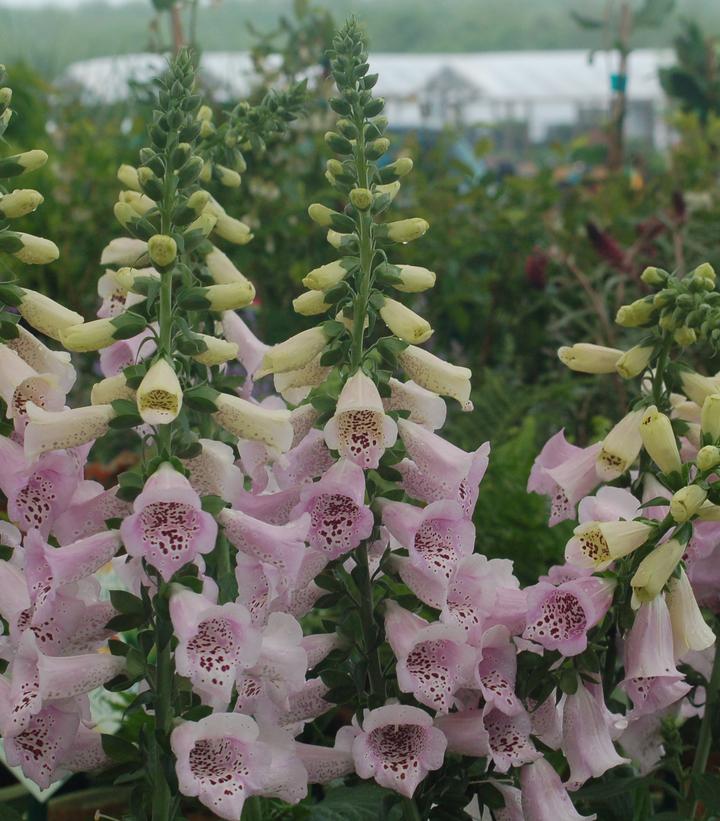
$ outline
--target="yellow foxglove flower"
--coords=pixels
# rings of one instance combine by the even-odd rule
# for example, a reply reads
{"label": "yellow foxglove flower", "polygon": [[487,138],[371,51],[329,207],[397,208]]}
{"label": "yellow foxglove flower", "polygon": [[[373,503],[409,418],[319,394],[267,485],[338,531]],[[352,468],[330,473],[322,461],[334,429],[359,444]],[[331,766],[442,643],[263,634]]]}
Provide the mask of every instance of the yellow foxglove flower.
{"label": "yellow foxglove flower", "polygon": [[237,343],[228,341],[224,339],[203,334],[198,334],[206,344],[206,350],[198,354],[192,355],[194,360],[209,367],[221,364],[230,360],[237,358],[239,349]]}
{"label": "yellow foxglove flower", "polygon": [[698,510],[698,517],[704,521],[720,521],[720,506],[706,501]]}
{"label": "yellow foxglove flower", "polygon": [[562,363],[573,371],[591,374],[615,373],[617,364],[623,355],[621,350],[588,343],[577,343],[572,346],[563,346],[558,349],[558,357]]}
{"label": "yellow foxglove flower", "polygon": [[94,405],[59,411],[47,411],[32,404],[28,403],[27,408],[28,424],[25,430],[24,447],[26,458],[33,461],[46,452],[54,450],[63,450],[79,446],[103,436],[108,431],[109,423],[115,415],[111,405]]}
{"label": "yellow foxglove flower", "polygon": [[34,264],[43,265],[48,264],[56,260],[59,256],[59,250],[56,244],[50,240],[25,233],[20,232],[15,235],[22,245],[18,250],[12,252],[15,257],[26,264]]}
{"label": "yellow foxglove flower", "polygon": [[624,327],[639,327],[647,324],[652,318],[657,306],[654,304],[652,299],[639,299],[628,305],[621,306],[616,315],[616,323]]}
{"label": "yellow foxglove flower", "polygon": [[660,594],[672,575],[685,550],[685,545],[676,539],[671,539],[657,547],[641,561],[631,581],[633,591],[632,598],[632,606],[636,609],[642,604],[651,601]]}
{"label": "yellow foxglove flower", "polygon": [[714,393],[707,396],[702,404],[701,419],[701,427],[702,433],[710,436],[714,442],[720,439],[720,393]]}
{"label": "yellow foxglove flower", "polygon": [[0,396],[6,404],[6,416],[16,420],[25,415],[25,411],[28,401],[42,407],[62,408],[66,393],[60,389],[58,377],[51,373],[39,373],[26,362],[16,351],[4,344],[0,344]]}
{"label": "yellow foxglove flower", "polygon": [[236,171],[215,163],[213,171],[221,185],[232,188],[238,188],[241,184],[241,175]]}
{"label": "yellow foxglove flower", "polygon": [[289,450],[293,440],[293,430],[290,420],[290,411],[265,408],[234,395],[220,393],[216,401],[217,411],[214,415],[216,422],[222,427],[239,438],[261,442],[282,452]]}
{"label": "yellow foxglove flower", "polygon": [[0,196],[0,217],[7,219],[15,219],[26,215],[35,211],[44,200],[43,196],[39,192],[32,189],[17,189],[7,194]]}
{"label": "yellow foxglove flower", "polygon": [[246,224],[228,215],[224,209],[211,196],[204,210],[217,218],[217,221],[214,228],[214,233],[226,240],[232,243],[242,245],[247,244],[253,237],[251,230]]}
{"label": "yellow foxglove flower", "polygon": [[120,202],[130,205],[134,212],[139,216],[143,216],[149,211],[156,207],[156,202],[146,195],[137,191],[122,191],[119,197]]}
{"label": "yellow foxglove flower", "polygon": [[358,239],[354,233],[342,233],[333,229],[329,229],[326,237],[329,244],[336,249],[340,250],[347,247]]}
{"label": "yellow foxglove flower", "polygon": [[165,358],[161,357],[152,364],[143,378],[136,392],[136,400],[138,411],[141,417],[147,424],[156,425],[168,424],[176,419],[180,412],[182,406],[183,396],[182,388],[174,370]]}
{"label": "yellow foxglove flower", "polygon": [[701,375],[691,371],[682,371],[681,377],[682,388],[687,397],[702,407],[706,398],[713,394],[720,393],[720,376],[716,376],[710,377]]}
{"label": "yellow foxglove flower", "polygon": [[205,257],[204,261],[213,280],[216,284],[224,284],[248,281],[225,253],[213,245],[210,251]]}
{"label": "yellow foxglove flower", "polygon": [[642,417],[642,411],[633,411],[628,414],[614,426],[604,439],[601,449],[597,456],[596,467],[598,477],[604,481],[612,481],[627,471],[636,460],[642,446],[642,439],[640,433],[640,424]]}
{"label": "yellow foxglove flower", "polygon": [[293,300],[292,304],[296,313],[305,316],[312,316],[324,313],[332,306],[324,301],[324,292],[319,290],[311,290],[302,294]]}
{"label": "yellow foxglove flower", "polygon": [[75,352],[83,352],[96,351],[112,345],[116,340],[115,335],[117,328],[113,323],[111,318],[102,318],[73,325],[63,330],[60,335],[60,341],[66,349]]}
{"label": "yellow foxglove flower", "polygon": [[139,192],[141,188],[138,176],[138,172],[136,168],[127,164],[123,164],[118,168],[117,175],[118,180],[127,188]]}
{"label": "yellow foxglove flower", "polygon": [[471,369],[451,364],[420,348],[411,345],[398,354],[398,362],[409,378],[422,387],[434,393],[454,398],[460,403],[464,411],[472,411],[473,405],[470,399],[471,385],[470,381],[472,374]]}
{"label": "yellow foxglove flower", "polygon": [[707,493],[704,489],[697,485],[693,484],[682,488],[673,494],[670,504],[670,511],[673,518],[677,523],[682,523],[690,519],[696,514],[707,498]]}
{"label": "yellow foxglove flower", "polygon": [[691,651],[701,651],[711,646],[716,640],[716,636],[703,617],[685,571],[681,568],[679,576],[671,578],[666,596],[666,601],[669,611],[673,634],[674,654],[679,660]]}
{"label": "yellow foxglove flower", "polygon": [[720,448],[712,445],[708,445],[701,448],[698,453],[696,459],[696,463],[699,469],[704,472],[710,470],[720,464]]}
{"label": "yellow foxglove flower", "polygon": [[171,236],[160,234],[156,234],[149,239],[147,246],[151,262],[160,269],[169,267],[175,261],[177,254],[177,246],[175,241]]}
{"label": "yellow foxglove flower", "polygon": [[342,260],[337,260],[312,270],[302,280],[303,285],[309,289],[316,290],[327,290],[339,284],[347,275],[350,269],[346,266]]}
{"label": "yellow foxglove flower", "polygon": [[322,227],[329,227],[332,223],[332,217],[334,212],[329,208],[319,203],[313,203],[308,208],[308,214],[313,221]]}
{"label": "yellow foxglove flower", "polygon": [[199,230],[206,238],[212,232],[217,222],[217,217],[207,212],[202,212],[195,220],[189,224],[185,230],[187,232]]}
{"label": "yellow foxglove flower", "polygon": [[653,526],[641,522],[631,521],[616,521],[606,522],[590,521],[582,524],[575,528],[574,535],[567,544],[565,555],[568,562],[580,567],[589,567],[599,570],[605,569],[613,560],[626,556],[644,544],[653,530]]}
{"label": "yellow foxglove flower", "polygon": [[129,400],[134,401],[136,392],[127,385],[125,376],[122,372],[118,374],[104,379],[94,384],[91,390],[91,405],[110,405],[113,401],[120,400]]}
{"label": "yellow foxglove flower", "polygon": [[40,293],[27,289],[23,289],[22,300],[18,310],[25,320],[36,330],[57,341],[61,341],[61,332],[69,327],[83,322],[83,316],[63,306]]}
{"label": "yellow foxglove flower", "polygon": [[428,269],[420,266],[408,265],[400,265],[396,267],[399,269],[400,282],[393,283],[393,287],[397,290],[402,292],[411,293],[421,292],[433,287],[436,281],[436,274]]}
{"label": "yellow foxglove flower", "polygon": [[648,366],[653,350],[653,346],[635,346],[624,353],[616,363],[616,369],[618,373],[622,378],[627,379],[635,377],[642,373]]}
{"label": "yellow foxglove flower", "polygon": [[272,347],[266,352],[260,368],[256,373],[256,378],[272,373],[282,373],[297,370],[305,366],[323,350],[328,340],[322,326],[317,326],[303,331]]}
{"label": "yellow foxglove flower", "polygon": [[434,331],[426,320],[401,303],[391,298],[386,298],[380,310],[380,315],[387,326],[394,335],[403,340],[412,343],[421,343],[427,340]]}
{"label": "yellow foxglove flower", "polygon": [[5,162],[12,162],[21,167],[22,173],[36,170],[45,165],[48,159],[48,155],[45,151],[38,149],[32,149],[14,156],[4,158]]}
{"label": "yellow foxglove flower", "polygon": [[100,263],[101,265],[116,266],[130,266],[135,267],[147,264],[148,258],[148,245],[146,241],[128,237],[121,237],[113,240],[102,250]]}
{"label": "yellow foxglove flower", "polygon": [[426,220],[419,218],[411,218],[388,223],[377,226],[377,233],[379,237],[386,237],[393,242],[406,243],[417,239],[423,236],[429,228],[429,224]]}
{"label": "yellow foxglove flower", "polygon": [[641,421],[640,432],[644,447],[652,459],[664,474],[681,470],[681,461],[675,435],[669,417],[659,412],[656,406],[652,405],[646,409]]}
{"label": "yellow foxglove flower", "polygon": [[233,282],[208,286],[204,291],[204,295],[209,301],[210,310],[217,311],[235,310],[251,304],[255,297],[255,289],[250,281],[243,277]]}

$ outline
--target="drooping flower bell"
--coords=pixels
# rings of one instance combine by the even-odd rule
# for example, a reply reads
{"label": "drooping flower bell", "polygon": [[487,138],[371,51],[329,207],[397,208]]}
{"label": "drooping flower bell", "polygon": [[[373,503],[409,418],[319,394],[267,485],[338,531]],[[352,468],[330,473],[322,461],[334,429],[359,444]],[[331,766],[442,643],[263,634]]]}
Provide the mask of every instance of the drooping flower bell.
{"label": "drooping flower bell", "polygon": [[186,478],[176,471],[169,463],[162,465],[146,482],[143,490],[133,503],[133,514],[124,520],[121,526],[121,536],[127,552],[131,556],[145,559],[156,568],[164,580],[168,581],[177,570],[196,559],[198,555],[210,552],[214,547],[217,534],[217,524],[212,515],[202,510],[200,499]]}
{"label": "drooping flower bell", "polygon": [[143,421],[150,425],[161,425],[170,423],[178,416],[182,407],[183,395],[179,380],[173,368],[164,357],[159,357],[150,367],[143,378],[137,390],[136,399],[138,411]]}
{"label": "drooping flower bell", "polygon": [[357,371],[345,384],[338,399],[334,416],[328,421],[324,428],[325,440],[329,448],[338,451],[341,456],[365,469],[377,468],[385,449],[394,445],[397,437],[397,425],[391,417],[385,415],[382,400],[374,382],[361,371]]}

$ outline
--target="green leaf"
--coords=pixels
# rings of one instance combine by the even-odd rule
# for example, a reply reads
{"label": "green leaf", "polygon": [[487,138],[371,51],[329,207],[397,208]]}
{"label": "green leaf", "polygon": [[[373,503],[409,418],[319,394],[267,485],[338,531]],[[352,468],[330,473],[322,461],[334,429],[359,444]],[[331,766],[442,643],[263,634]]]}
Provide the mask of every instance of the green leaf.
{"label": "green leaf", "polygon": [[109,592],[112,605],[119,613],[124,614],[145,615],[145,607],[142,599],[124,590],[113,590]]}
{"label": "green leaf", "polygon": [[125,763],[140,761],[140,753],[138,749],[135,745],[119,736],[115,735],[101,734],[101,740],[104,752],[114,761],[120,763]]}
{"label": "green leaf", "polygon": [[323,801],[312,807],[309,817],[310,821],[378,821],[385,816],[383,804],[386,798],[390,795],[388,791],[374,785],[361,784],[354,786],[339,786],[328,790]]}
{"label": "green leaf", "polygon": [[201,502],[202,510],[209,513],[214,516],[217,516],[224,508],[229,506],[229,503],[225,501],[222,497],[215,495],[209,494],[201,497]]}
{"label": "green leaf", "polygon": [[216,401],[219,396],[219,392],[207,385],[203,385],[187,389],[184,393],[184,402],[193,409],[203,413],[215,413],[217,410]]}
{"label": "green leaf", "polygon": [[106,629],[116,632],[122,632],[143,626],[146,622],[146,618],[144,614],[120,614],[110,619],[106,625]]}

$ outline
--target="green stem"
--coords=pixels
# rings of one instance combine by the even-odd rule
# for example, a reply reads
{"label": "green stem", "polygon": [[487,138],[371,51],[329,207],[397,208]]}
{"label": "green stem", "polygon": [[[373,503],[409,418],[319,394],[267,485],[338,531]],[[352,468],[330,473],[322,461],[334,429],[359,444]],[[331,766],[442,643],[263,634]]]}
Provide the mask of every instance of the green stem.
{"label": "green stem", "polygon": [[715,718],[717,706],[720,699],[720,652],[716,649],[711,676],[706,689],[706,701],[692,769],[693,776],[700,776],[705,772],[713,739],[713,725]]}
{"label": "green stem", "polygon": [[[153,784],[152,821],[172,821],[175,814],[172,810],[172,793],[165,775],[164,760],[167,756],[164,746],[169,745],[169,737],[172,730],[174,714],[173,707],[173,667],[170,640],[172,631],[158,605],[162,592],[162,583],[158,573],[158,592],[155,599],[155,643],[157,652],[154,700],[155,735],[153,742]],[[161,737],[164,743],[158,743]]]}
{"label": "green stem", "polygon": [[355,559],[360,572],[357,581],[361,598],[359,611],[363,634],[363,644],[368,666],[369,692],[371,700],[379,706],[385,701],[385,683],[380,662],[377,635],[377,628],[374,612],[374,600],[369,570],[367,544],[363,543],[355,550]]}
{"label": "green stem", "polygon": [[404,821],[421,821],[421,817],[414,799],[410,798],[403,798],[402,805],[403,817]]}

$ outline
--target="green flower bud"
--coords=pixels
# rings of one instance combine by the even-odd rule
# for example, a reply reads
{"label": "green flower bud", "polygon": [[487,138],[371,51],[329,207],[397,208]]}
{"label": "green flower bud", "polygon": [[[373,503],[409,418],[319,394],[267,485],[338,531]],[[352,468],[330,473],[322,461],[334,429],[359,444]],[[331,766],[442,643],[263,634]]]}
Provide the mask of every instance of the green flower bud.
{"label": "green flower bud", "polygon": [[651,286],[660,286],[665,284],[669,276],[667,272],[654,266],[650,266],[645,268],[641,276],[643,282]]}
{"label": "green flower bud", "polygon": [[368,144],[365,151],[367,159],[374,160],[378,159],[386,153],[390,146],[390,139],[383,137],[375,140]]}
{"label": "green flower bud", "polygon": [[713,445],[707,445],[700,449],[696,458],[696,463],[700,471],[704,472],[710,470],[720,464],[720,448]]}
{"label": "green flower bud", "polygon": [[366,188],[357,188],[350,191],[350,201],[354,207],[360,211],[364,211],[370,208],[373,203],[373,194]]}
{"label": "green flower bud", "polygon": [[682,523],[693,517],[707,498],[707,493],[704,489],[697,485],[693,484],[680,489],[672,496],[670,504],[670,511],[673,518],[677,523]]}
{"label": "green flower bud", "polygon": [[673,336],[674,340],[682,347],[687,347],[693,344],[697,341],[697,336],[694,329],[686,326],[682,326],[674,331]]}
{"label": "green flower bud", "polygon": [[655,310],[654,302],[643,299],[639,299],[629,305],[621,306],[616,315],[616,323],[624,327],[638,327],[646,324],[650,321]]}
{"label": "green flower bud", "polygon": [[221,165],[216,164],[213,168],[213,174],[223,186],[231,188],[238,188],[241,184],[241,176],[238,172]]}
{"label": "green flower bud", "polygon": [[714,286],[716,279],[716,274],[711,264],[705,261],[692,272],[692,276],[707,280]]}
{"label": "green flower bud", "polygon": [[352,153],[353,149],[351,142],[346,138],[335,132],[330,131],[325,134],[324,137],[326,143],[330,149],[339,154],[344,155],[348,155]]}
{"label": "green flower bud", "polygon": [[151,260],[158,268],[163,269],[168,267],[175,261],[177,254],[177,246],[175,240],[170,236],[161,234],[157,234],[148,239],[148,252]]}

